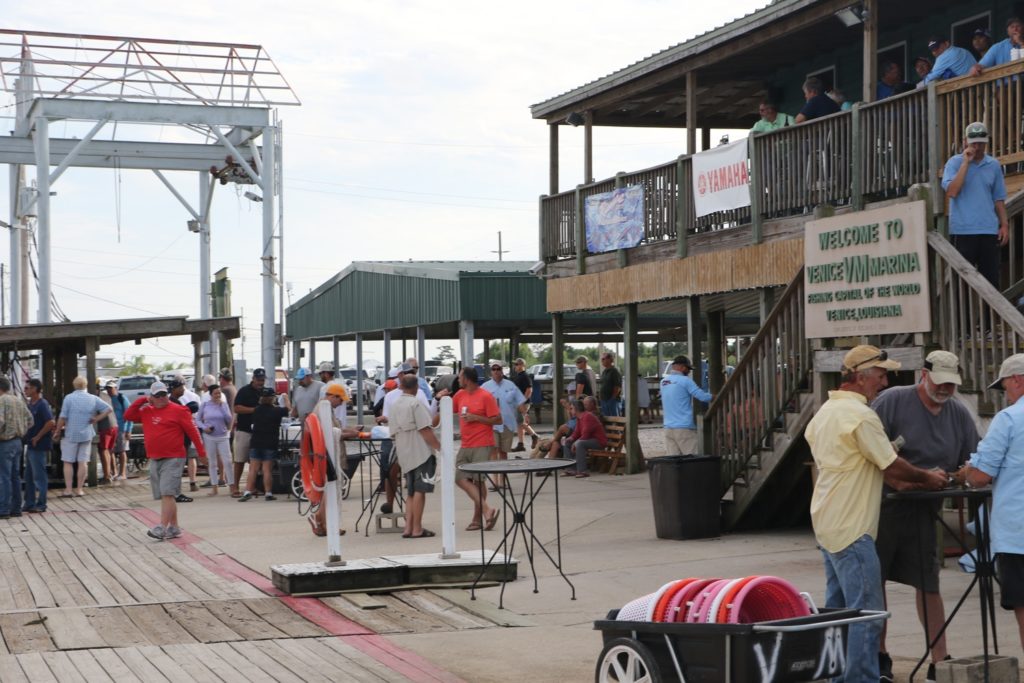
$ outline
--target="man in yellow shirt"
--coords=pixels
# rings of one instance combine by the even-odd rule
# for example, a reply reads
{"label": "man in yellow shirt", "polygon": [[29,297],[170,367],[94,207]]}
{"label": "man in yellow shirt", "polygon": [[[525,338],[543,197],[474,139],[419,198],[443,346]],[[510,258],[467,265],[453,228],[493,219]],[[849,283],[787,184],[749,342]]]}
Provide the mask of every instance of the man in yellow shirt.
{"label": "man in yellow shirt", "polygon": [[[921,489],[936,490],[946,486],[948,476],[943,472],[918,468],[898,456],[887,438],[879,417],[868,405],[887,384],[887,371],[900,368],[900,363],[888,359],[887,353],[873,346],[861,345],[850,350],[844,357],[840,390],[829,392],[829,398],[810,422],[804,433],[819,472],[810,509],[815,534],[824,556],[827,607],[876,610],[884,609],[879,560],[875,549],[884,471],[892,478],[919,484]],[[846,672],[840,681],[861,683],[879,681],[878,651],[881,623],[874,621],[850,625],[847,637]]]}

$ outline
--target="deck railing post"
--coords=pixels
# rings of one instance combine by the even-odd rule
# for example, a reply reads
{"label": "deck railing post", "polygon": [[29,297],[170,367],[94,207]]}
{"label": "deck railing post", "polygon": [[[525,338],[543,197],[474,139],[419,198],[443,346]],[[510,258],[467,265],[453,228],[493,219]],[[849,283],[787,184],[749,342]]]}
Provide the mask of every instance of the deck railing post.
{"label": "deck railing post", "polygon": [[750,184],[751,212],[751,237],[753,245],[761,243],[763,230],[762,203],[764,192],[762,185],[760,162],[760,150],[761,144],[757,135],[753,135],[748,138],[749,142]]}
{"label": "deck railing post", "polygon": [[864,207],[864,162],[867,152],[865,148],[867,144],[862,129],[862,117],[861,106],[858,102],[852,105],[851,116],[851,143],[850,147],[851,157],[850,161],[851,167],[851,203],[854,211],[861,211]]}
{"label": "deck railing post", "polygon": [[939,106],[936,84],[932,81],[927,88],[927,129],[928,151],[928,176],[931,187],[932,210],[937,215],[945,214],[945,196],[941,184],[941,173],[944,166],[943,154],[942,150],[944,118]]}
{"label": "deck railing post", "polygon": [[688,210],[691,200],[691,187],[685,183],[685,167],[686,155],[681,155],[677,161],[676,232],[677,243],[676,248],[676,257],[681,258],[687,257],[687,233],[690,226],[687,224]]}
{"label": "deck railing post", "polygon": [[586,273],[586,254],[587,252],[586,243],[584,207],[583,205],[584,201],[581,190],[582,185],[578,185],[575,192],[575,230],[577,273],[581,275]]}

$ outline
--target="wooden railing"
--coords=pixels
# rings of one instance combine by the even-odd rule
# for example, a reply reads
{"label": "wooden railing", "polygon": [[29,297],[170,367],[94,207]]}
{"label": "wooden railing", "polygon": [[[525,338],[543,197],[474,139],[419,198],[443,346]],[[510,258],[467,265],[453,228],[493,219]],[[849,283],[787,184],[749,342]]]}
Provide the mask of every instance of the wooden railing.
{"label": "wooden railing", "polygon": [[944,113],[940,128],[939,162],[944,163],[947,158],[961,150],[966,126],[974,121],[982,121],[988,126],[990,137],[987,153],[996,158],[1003,164],[1024,161],[1024,142],[1022,138],[1022,123],[1024,119],[1024,87],[1022,62],[1018,60],[986,70],[979,76],[953,79],[936,84],[935,88],[939,110]]}
{"label": "wooden railing", "polygon": [[576,255],[576,191],[569,191],[552,196],[543,198],[540,205],[541,254],[546,258],[555,259],[570,258]]}
{"label": "wooden railing", "polygon": [[[941,348],[952,350],[959,355],[963,390],[983,391],[997,377],[1000,364],[1009,355],[1024,352],[1024,316],[972,266],[961,256],[954,246],[937,232],[930,230],[927,236],[932,258],[933,338]],[[989,392],[987,396],[997,403],[1002,400],[1002,392]]]}
{"label": "wooden railing", "polygon": [[773,216],[796,209],[802,210],[819,204],[848,201],[851,195],[851,113],[842,112],[797,126],[786,127],[754,137],[752,143],[757,149],[752,155],[758,166],[754,176],[760,178],[762,197],[761,208],[764,215]]}
{"label": "wooden railing", "polygon": [[782,417],[800,389],[806,386],[812,365],[811,351],[804,333],[804,275],[802,267],[784,292],[739,361],[735,370],[709,408],[704,419],[705,430],[710,434],[711,452],[722,458],[723,494],[739,476],[746,477],[751,460],[771,436],[777,420]]}
{"label": "wooden railing", "polygon": [[860,129],[863,142],[862,164],[863,194],[877,196],[903,194],[910,185],[929,182],[927,111],[927,90],[915,91],[868,104],[859,107]]}

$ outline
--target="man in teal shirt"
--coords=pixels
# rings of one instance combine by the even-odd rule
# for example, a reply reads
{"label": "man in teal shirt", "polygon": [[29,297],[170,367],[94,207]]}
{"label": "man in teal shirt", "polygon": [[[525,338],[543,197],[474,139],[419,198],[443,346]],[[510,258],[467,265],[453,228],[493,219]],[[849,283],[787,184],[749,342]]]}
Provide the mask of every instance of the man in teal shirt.
{"label": "man in teal shirt", "polygon": [[752,133],[761,133],[773,131],[786,126],[790,126],[794,125],[794,121],[793,117],[787,114],[778,112],[777,106],[774,102],[768,101],[763,101],[759,107],[759,112],[761,119],[755,123],[751,130]]}

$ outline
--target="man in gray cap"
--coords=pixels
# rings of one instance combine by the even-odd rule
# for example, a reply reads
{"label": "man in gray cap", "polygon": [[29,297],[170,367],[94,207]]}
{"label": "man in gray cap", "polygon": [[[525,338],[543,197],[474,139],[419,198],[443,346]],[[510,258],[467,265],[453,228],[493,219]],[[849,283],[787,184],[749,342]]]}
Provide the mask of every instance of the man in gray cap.
{"label": "man in gray cap", "polygon": [[[937,350],[927,355],[918,384],[890,388],[879,395],[872,406],[880,418],[888,440],[898,444],[898,454],[915,466],[952,473],[963,465],[978,443],[979,437],[975,423],[967,407],[954,397],[961,382],[958,356],[947,351]],[[942,501],[887,500],[883,498],[876,541],[883,584],[889,580],[916,588],[918,605],[923,599],[928,620],[924,625],[929,643],[945,621],[944,605],[939,589],[940,560],[936,552],[937,545],[934,515]],[[892,681],[892,662],[885,645],[885,627],[883,623],[879,657],[880,674],[883,680]],[[927,680],[934,680],[934,663],[947,658],[946,639],[943,633],[932,649],[932,659]],[[884,493],[919,488],[886,478]]]}
{"label": "man in gray cap", "polygon": [[966,127],[963,152],[953,156],[946,162],[941,182],[950,203],[949,216],[949,233],[953,244],[964,258],[972,265],[995,287],[999,290],[1000,246],[1005,246],[1009,241],[1008,221],[1005,203],[1007,194],[1004,181],[1002,167],[998,161],[985,152],[990,137],[986,124],[975,121]]}
{"label": "man in gray cap", "polygon": [[305,368],[299,368],[294,376],[297,382],[292,391],[292,416],[302,421],[315,409],[325,385],[320,381],[313,378],[313,374]]}
{"label": "man in gray cap", "polygon": [[1024,401],[1019,400],[1024,394],[1024,354],[1014,354],[1002,362],[998,378],[988,388],[1004,390],[1008,406],[996,415],[964,470],[966,485],[971,488],[993,485],[990,526],[991,532],[991,549],[996,558],[996,568],[1001,587],[1000,604],[1005,609],[1014,611],[1018,626],[1021,643],[1024,647],[1024,536],[1021,532],[1021,521],[1024,517]]}
{"label": "man in gray cap", "polygon": [[[879,610],[884,606],[879,561],[874,542],[877,533],[884,471],[886,479],[918,483],[922,489],[939,490],[947,484],[947,474],[918,468],[898,456],[885,433],[878,415],[868,406],[887,385],[887,372],[900,368],[900,363],[889,359],[886,352],[873,346],[861,345],[850,350],[843,358],[841,384],[838,390],[829,392],[829,397],[808,424],[805,433],[818,473],[810,508],[815,537],[822,550],[826,577],[826,607]],[[846,671],[842,681],[879,681],[878,653],[881,625],[877,622],[850,624],[847,635]]]}

